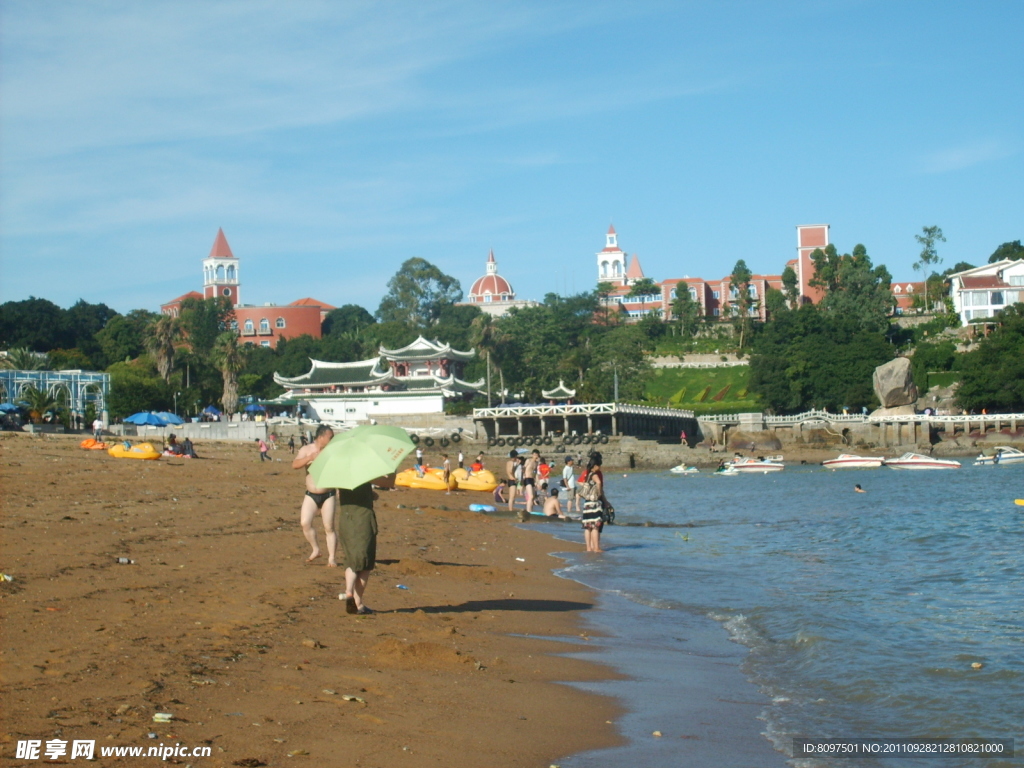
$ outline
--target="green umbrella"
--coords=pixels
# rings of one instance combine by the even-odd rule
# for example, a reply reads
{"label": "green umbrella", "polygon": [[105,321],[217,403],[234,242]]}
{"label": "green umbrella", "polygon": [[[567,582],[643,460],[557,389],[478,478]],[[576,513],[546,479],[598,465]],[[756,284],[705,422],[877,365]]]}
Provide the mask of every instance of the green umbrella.
{"label": "green umbrella", "polygon": [[322,450],[308,469],[317,487],[351,489],[395,471],[405,457],[416,448],[404,429],[383,425],[361,426],[337,436]]}

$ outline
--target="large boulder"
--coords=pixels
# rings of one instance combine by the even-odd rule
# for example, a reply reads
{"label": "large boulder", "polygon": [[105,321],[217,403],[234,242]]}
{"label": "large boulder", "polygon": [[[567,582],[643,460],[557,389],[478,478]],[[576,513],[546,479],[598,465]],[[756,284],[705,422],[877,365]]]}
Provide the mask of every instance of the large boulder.
{"label": "large boulder", "polygon": [[901,406],[910,405],[916,402],[918,398],[918,390],[913,381],[912,367],[909,358],[899,357],[875,369],[873,375],[873,382],[874,390],[883,408],[891,408]]}

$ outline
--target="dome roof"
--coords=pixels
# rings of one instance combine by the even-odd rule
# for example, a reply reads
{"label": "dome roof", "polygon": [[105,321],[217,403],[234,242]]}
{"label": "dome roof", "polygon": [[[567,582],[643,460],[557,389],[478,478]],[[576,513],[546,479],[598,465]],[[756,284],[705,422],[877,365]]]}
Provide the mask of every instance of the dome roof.
{"label": "dome roof", "polygon": [[477,279],[472,286],[469,293],[471,298],[488,294],[495,295],[499,295],[506,294],[511,299],[514,293],[512,287],[506,279],[496,274],[489,274]]}

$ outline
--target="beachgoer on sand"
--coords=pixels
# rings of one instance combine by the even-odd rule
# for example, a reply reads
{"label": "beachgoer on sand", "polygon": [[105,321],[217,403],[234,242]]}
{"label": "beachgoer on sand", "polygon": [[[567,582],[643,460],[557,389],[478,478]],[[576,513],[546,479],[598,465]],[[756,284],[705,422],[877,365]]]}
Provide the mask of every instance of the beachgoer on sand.
{"label": "beachgoer on sand", "polygon": [[338,596],[346,600],[346,612],[352,614],[370,614],[374,612],[362,601],[370,574],[375,566],[378,527],[373,507],[377,494],[373,491],[371,483],[365,483],[352,490],[340,489],[339,532],[344,552],[345,578],[345,592]]}
{"label": "beachgoer on sand", "polygon": [[508,491],[508,505],[509,511],[513,511],[513,506],[518,490],[518,485],[517,470],[519,465],[518,452],[513,449],[509,454],[509,458],[506,464],[506,479]]}
{"label": "beachgoer on sand", "polygon": [[259,454],[261,463],[264,461],[273,461],[268,454],[269,448],[266,442],[259,438],[256,438],[255,441],[258,445]]}
{"label": "beachgoer on sand", "polygon": [[442,459],[443,481],[446,488],[446,495],[450,495],[450,489],[449,485],[451,477],[451,462],[447,454],[442,454]]}
{"label": "beachgoer on sand", "polygon": [[574,459],[571,457],[565,457],[565,465],[562,472],[562,483],[566,496],[566,512],[572,512],[574,506],[577,513],[581,512],[581,500],[577,494],[577,483],[574,466]]}
{"label": "beachgoer on sand", "polygon": [[305,482],[306,490],[300,508],[300,524],[304,536],[311,546],[312,552],[307,561],[312,561],[320,556],[316,530],[313,526],[313,521],[319,509],[324,529],[328,553],[327,567],[335,567],[337,540],[334,523],[336,503],[334,490],[318,488],[309,473],[309,467],[334,436],[333,429],[322,423],[317,428],[312,444],[301,447],[292,464],[292,469],[306,469]]}

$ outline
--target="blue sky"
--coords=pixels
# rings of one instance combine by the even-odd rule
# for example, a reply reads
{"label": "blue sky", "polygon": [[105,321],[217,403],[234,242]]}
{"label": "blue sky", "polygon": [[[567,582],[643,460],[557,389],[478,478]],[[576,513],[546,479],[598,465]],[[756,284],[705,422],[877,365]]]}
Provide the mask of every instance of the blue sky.
{"label": "blue sky", "polygon": [[201,285],[201,263],[221,226],[241,264],[243,301],[287,303],[304,296],[376,309],[388,280],[407,257],[424,257],[470,288],[491,248],[521,298],[587,290],[596,283],[595,257],[610,222],[650,277],[722,277],[743,257],[754,272],[778,274],[795,252],[795,226],[829,222],[834,243],[846,252],[859,242],[899,280],[912,280],[921,226],[938,224],[948,237],[938,250],[946,267],[960,261],[982,264],[1001,242],[1024,238],[1024,3],[1014,2],[596,2],[58,2],[6,1],[0,9],[0,301],[42,296],[66,307],[81,297],[119,309],[150,308]]}

